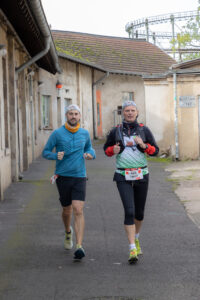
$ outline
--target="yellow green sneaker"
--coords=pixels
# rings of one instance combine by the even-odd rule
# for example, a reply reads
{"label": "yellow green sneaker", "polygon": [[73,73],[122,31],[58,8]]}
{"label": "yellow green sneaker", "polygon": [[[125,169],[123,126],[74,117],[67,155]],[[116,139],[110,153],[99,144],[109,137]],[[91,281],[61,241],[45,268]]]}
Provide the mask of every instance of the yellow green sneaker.
{"label": "yellow green sneaker", "polygon": [[65,232],[67,233],[65,233],[64,248],[67,250],[68,250],[72,249],[73,245],[73,229],[70,225],[70,233]]}
{"label": "yellow green sneaker", "polygon": [[137,250],[138,249],[134,248],[130,250],[130,253],[128,261],[130,264],[133,264],[137,262],[138,261]]}
{"label": "yellow green sneaker", "polygon": [[142,255],[143,254],[140,246],[139,239],[135,239],[135,243],[137,251],[137,255]]}

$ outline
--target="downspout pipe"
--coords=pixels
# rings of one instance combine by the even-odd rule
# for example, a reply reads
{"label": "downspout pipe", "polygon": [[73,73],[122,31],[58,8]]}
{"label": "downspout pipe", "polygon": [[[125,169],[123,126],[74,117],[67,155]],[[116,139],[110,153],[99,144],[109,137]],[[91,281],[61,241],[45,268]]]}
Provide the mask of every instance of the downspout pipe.
{"label": "downspout pipe", "polygon": [[[45,38],[45,48],[40,52],[32,58],[25,63],[20,66],[19,67],[15,69],[16,79],[17,81],[18,75],[18,74],[26,68],[27,68],[38,60],[42,57],[48,52],[50,48],[51,36],[47,36],[49,37]],[[18,96],[16,100],[17,102],[17,110],[18,126],[19,124],[19,115],[18,111],[19,107],[18,100]],[[20,155],[19,157],[19,179],[22,179],[23,177],[23,176],[20,172],[20,166],[21,164],[20,159]],[[19,133],[19,127],[18,129],[18,135]],[[18,139],[19,141],[19,136]],[[32,103],[31,104],[32,106]],[[32,115],[31,116],[32,118]]]}
{"label": "downspout pipe", "polygon": [[58,73],[63,73],[59,64],[58,57],[53,40],[50,29],[48,25],[42,5],[40,0],[29,0],[30,8],[39,26],[39,28],[44,38],[45,42],[45,47],[43,50],[28,61],[20,66],[21,67],[16,68],[16,73],[18,73],[37,61],[45,55],[50,51],[50,53],[53,58],[55,68]]}
{"label": "downspout pipe", "polygon": [[50,44],[50,52],[52,57],[53,57],[56,69],[58,73],[63,73],[59,64],[57,52],[54,44],[53,39],[51,35],[51,31],[48,24],[41,2],[41,0],[29,0],[30,5],[33,13],[39,25],[41,31],[44,37],[51,37]]}
{"label": "downspout pipe", "polygon": [[16,73],[17,75],[26,68],[27,68],[31,65],[37,61],[42,57],[47,54],[50,48],[51,37],[49,35],[46,39],[45,37],[45,48],[40,52],[32,58],[20,66],[16,68]]}
{"label": "downspout pipe", "polygon": [[94,139],[98,139],[97,134],[97,126],[96,121],[97,123],[97,119],[96,112],[97,114],[96,107],[96,97],[95,93],[96,89],[96,86],[100,83],[111,74],[109,72],[105,72],[107,73],[105,74],[95,82],[92,83],[92,100],[93,116],[93,137]]}
{"label": "downspout pipe", "polygon": [[178,160],[179,160],[179,148],[178,131],[178,116],[177,99],[177,74],[175,71],[173,74],[173,90],[174,106],[174,121],[175,119],[174,126],[175,142],[175,159]]}

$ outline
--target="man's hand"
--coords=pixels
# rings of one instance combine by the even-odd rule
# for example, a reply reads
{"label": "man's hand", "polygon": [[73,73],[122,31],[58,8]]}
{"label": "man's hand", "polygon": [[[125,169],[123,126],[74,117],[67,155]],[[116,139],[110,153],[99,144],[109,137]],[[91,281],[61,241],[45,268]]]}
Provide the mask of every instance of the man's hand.
{"label": "man's hand", "polygon": [[120,149],[119,143],[120,145],[119,141],[116,145],[115,144],[113,150],[114,154],[118,154],[119,153],[121,148]]}
{"label": "man's hand", "polygon": [[84,153],[83,157],[88,160],[92,160],[93,158],[93,156],[92,155],[88,153]]}
{"label": "man's hand", "polygon": [[137,136],[134,138],[135,143],[141,147],[142,149],[146,149],[146,145],[143,141],[141,137]]}
{"label": "man's hand", "polygon": [[60,152],[58,152],[57,155],[58,160],[62,160],[64,156],[64,151]]}

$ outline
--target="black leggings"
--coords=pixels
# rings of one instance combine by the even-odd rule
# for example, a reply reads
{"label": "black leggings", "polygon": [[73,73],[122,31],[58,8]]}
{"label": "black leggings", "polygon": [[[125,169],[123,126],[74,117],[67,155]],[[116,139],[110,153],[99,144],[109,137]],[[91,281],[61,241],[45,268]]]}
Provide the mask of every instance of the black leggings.
{"label": "black leggings", "polygon": [[133,225],[134,223],[134,219],[141,221],[143,220],[144,216],[144,212],[147,195],[148,190],[149,174],[146,175],[143,176],[145,177],[141,180],[135,181],[119,181],[118,180],[117,185],[124,208],[125,215],[124,224],[127,225]]}

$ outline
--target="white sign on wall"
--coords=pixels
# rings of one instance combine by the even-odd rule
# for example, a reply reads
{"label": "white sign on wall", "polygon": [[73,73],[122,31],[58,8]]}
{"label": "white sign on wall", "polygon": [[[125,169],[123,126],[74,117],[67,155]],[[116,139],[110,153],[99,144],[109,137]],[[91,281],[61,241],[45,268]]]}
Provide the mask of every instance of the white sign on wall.
{"label": "white sign on wall", "polygon": [[188,108],[195,107],[196,105],[196,101],[195,96],[180,96],[179,99],[179,106],[184,108]]}

